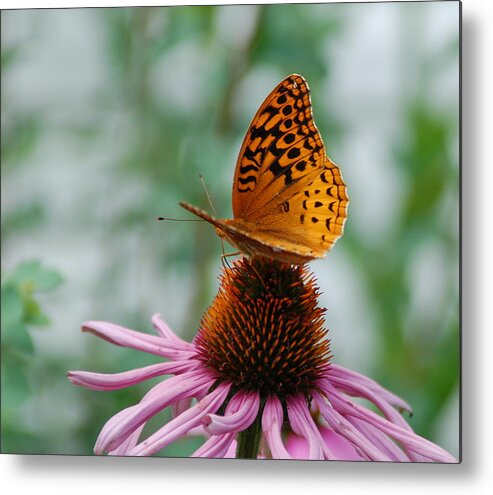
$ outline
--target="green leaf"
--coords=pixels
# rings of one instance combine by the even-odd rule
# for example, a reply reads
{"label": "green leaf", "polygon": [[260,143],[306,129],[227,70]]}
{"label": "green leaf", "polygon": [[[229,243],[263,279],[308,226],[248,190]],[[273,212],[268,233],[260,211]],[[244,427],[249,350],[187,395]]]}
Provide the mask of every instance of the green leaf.
{"label": "green leaf", "polygon": [[22,321],[23,311],[23,304],[21,296],[19,292],[15,286],[9,283],[6,284],[1,287],[1,304],[2,308],[1,315],[1,324],[2,330],[6,331],[10,327]]}
{"label": "green leaf", "polygon": [[19,206],[12,210],[4,211],[2,221],[2,233],[6,238],[13,232],[28,231],[40,225],[45,219],[45,208],[41,201],[35,199],[25,204]]}
{"label": "green leaf", "polygon": [[22,164],[27,162],[26,158],[34,149],[39,142],[41,136],[42,130],[41,120],[39,115],[31,112],[30,114],[20,116],[20,112],[14,112],[11,117],[2,128],[2,144],[1,148],[2,158],[2,173],[4,164],[7,171],[14,166]]}
{"label": "green leaf", "polygon": [[50,322],[49,318],[43,313],[38,303],[31,297],[26,297],[24,301],[25,316],[25,320],[28,324],[36,326],[48,326]]}
{"label": "green leaf", "polygon": [[24,293],[30,293],[34,291],[48,291],[57,287],[63,280],[61,276],[57,271],[43,267],[41,265],[40,261],[36,260],[32,260],[19,265],[12,276],[11,281],[19,285]]}
{"label": "green leaf", "polygon": [[1,393],[2,404],[10,409],[19,405],[31,394],[31,391],[25,371],[26,366],[24,360],[21,359],[9,353],[2,353]]}
{"label": "green leaf", "polygon": [[20,322],[17,322],[3,329],[2,334],[2,349],[30,355],[34,353],[34,345],[30,336],[24,323]]}

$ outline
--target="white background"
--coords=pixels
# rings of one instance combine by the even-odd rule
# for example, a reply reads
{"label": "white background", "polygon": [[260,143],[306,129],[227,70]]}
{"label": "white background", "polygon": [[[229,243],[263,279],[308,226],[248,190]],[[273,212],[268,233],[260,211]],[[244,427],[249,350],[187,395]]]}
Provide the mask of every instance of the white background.
{"label": "white background", "polygon": [[[490,298],[486,286],[492,263],[489,254],[491,222],[490,216],[492,196],[488,189],[493,182],[490,165],[486,165],[486,149],[491,139],[491,109],[492,67],[491,0],[463,0],[463,153],[462,157],[463,227],[463,317],[462,321],[463,351],[463,463],[459,465],[410,465],[360,464],[316,462],[294,462],[277,461],[265,462],[163,459],[139,459],[45,456],[24,456],[2,455],[0,459],[1,488],[23,493],[28,491],[72,494],[112,492],[123,494],[139,492],[182,493],[195,490],[203,494],[231,491],[239,494],[271,490],[283,493],[312,493],[319,488],[322,492],[366,493],[443,493],[486,493],[488,485],[493,484],[493,476],[488,472],[492,457],[490,444],[493,440],[491,424],[492,404],[491,395],[492,359],[488,354],[493,347],[491,330],[486,324]],[[44,2],[0,1],[1,8],[56,7],[185,4],[207,4],[207,1],[175,2],[152,1],[106,2],[78,2],[72,1]]]}

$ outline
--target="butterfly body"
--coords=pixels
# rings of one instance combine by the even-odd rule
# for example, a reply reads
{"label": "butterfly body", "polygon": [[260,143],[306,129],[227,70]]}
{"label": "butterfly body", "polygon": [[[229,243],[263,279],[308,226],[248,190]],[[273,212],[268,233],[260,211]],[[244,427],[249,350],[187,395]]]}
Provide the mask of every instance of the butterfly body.
{"label": "butterfly body", "polygon": [[217,219],[198,208],[182,201],[179,205],[214,225],[217,234],[247,256],[252,256],[259,255],[274,258],[287,263],[294,264],[303,264],[315,258],[325,256],[316,256],[314,252],[310,249],[304,249],[297,246],[289,239],[284,239],[278,235],[277,236],[267,232],[262,232],[257,225],[240,219]]}
{"label": "butterfly body", "polygon": [[255,115],[244,139],[237,162],[233,184],[233,219],[216,219],[200,209],[186,203],[180,203],[181,206],[214,225],[217,233],[247,256],[267,256],[287,263],[302,264],[317,258],[322,258],[342,234],[347,212],[348,199],[345,186],[338,167],[327,157],[322,139],[314,123],[308,86],[301,76],[294,74],[284,79],[268,96]]}

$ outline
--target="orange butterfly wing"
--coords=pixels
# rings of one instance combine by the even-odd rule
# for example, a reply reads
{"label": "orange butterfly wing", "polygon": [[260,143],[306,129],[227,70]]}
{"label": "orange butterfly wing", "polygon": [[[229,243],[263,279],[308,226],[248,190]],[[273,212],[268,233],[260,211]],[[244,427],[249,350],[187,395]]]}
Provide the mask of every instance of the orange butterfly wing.
{"label": "orange butterfly wing", "polygon": [[256,226],[250,234],[274,248],[290,250],[308,258],[321,258],[342,234],[347,212],[348,199],[346,189],[338,167],[327,157],[322,139],[313,119],[309,88],[301,76],[294,74],[284,79],[268,96],[255,115],[244,139],[237,163],[233,185],[233,210],[235,219],[243,220]]}
{"label": "orange butterfly wing", "polygon": [[294,74],[284,79],[267,97],[255,115],[246,134],[238,157],[233,184],[233,217],[251,220],[258,206],[267,202],[266,198],[271,199],[268,188],[273,185],[274,190],[288,187],[294,184],[313,169],[323,166],[325,156],[324,145],[313,121],[309,90],[305,81],[301,76]]}

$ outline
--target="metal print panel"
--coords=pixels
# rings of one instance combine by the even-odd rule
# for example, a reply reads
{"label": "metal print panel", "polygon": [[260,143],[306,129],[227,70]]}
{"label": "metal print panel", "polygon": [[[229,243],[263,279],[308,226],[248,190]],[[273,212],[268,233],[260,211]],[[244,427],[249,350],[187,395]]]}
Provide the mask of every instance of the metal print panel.
{"label": "metal print panel", "polygon": [[460,2],[450,1],[11,10],[2,12],[2,453],[314,460],[322,461],[460,463],[460,222]]}

